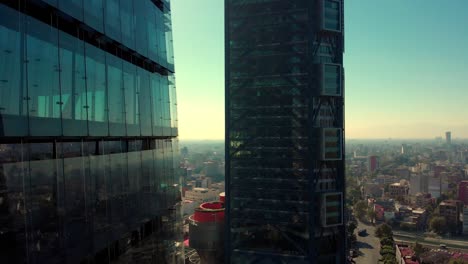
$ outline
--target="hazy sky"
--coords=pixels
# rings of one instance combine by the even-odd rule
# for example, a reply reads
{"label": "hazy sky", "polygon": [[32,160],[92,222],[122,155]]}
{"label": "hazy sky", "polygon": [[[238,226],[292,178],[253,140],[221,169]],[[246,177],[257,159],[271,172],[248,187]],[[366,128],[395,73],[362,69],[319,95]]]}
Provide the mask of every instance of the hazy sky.
{"label": "hazy sky", "polygon": [[[443,135],[445,131],[451,130],[453,138],[461,137],[468,138],[468,0],[345,0],[345,33],[346,119],[346,137],[351,138],[432,138]],[[224,0],[172,0],[172,14],[179,121],[179,134],[181,139],[224,139]]]}

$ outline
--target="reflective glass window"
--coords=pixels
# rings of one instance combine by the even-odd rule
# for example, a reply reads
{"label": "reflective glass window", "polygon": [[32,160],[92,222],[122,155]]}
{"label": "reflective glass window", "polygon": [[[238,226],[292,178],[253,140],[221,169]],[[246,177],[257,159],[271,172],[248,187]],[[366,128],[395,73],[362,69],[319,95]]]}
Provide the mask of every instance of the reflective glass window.
{"label": "reflective glass window", "polygon": [[326,0],[325,2],[324,9],[323,22],[325,29],[340,31],[341,29],[341,19],[340,6],[340,2],[338,2],[331,0]]}
{"label": "reflective glass window", "polygon": [[135,26],[136,20],[136,16],[134,16],[133,9],[133,1],[129,1],[123,0],[125,1],[120,1],[120,15],[121,23],[122,39],[122,43],[129,48],[135,50],[135,34],[136,30]]}
{"label": "reflective glass window", "polygon": [[147,33],[148,31],[148,27],[147,16],[148,10],[146,10],[146,6],[145,2],[149,1],[134,1],[134,13],[139,15],[136,15],[136,29],[135,33],[136,41],[136,51],[143,56],[148,57],[148,37]]}
{"label": "reflective glass window", "polygon": [[171,107],[170,104],[168,78],[165,76],[161,79],[161,93],[162,111],[162,115],[163,127],[166,128],[170,127],[170,109]]}
{"label": "reflective glass window", "polygon": [[162,111],[161,90],[161,76],[158,74],[152,74],[151,77],[151,85],[153,100],[153,107],[152,111],[153,115],[153,135],[158,136],[158,135],[162,135]]}
{"label": "reflective glass window", "polygon": [[125,118],[124,95],[123,79],[122,66],[122,60],[114,56],[107,54],[106,60],[107,66],[107,86],[108,92],[109,122],[109,132],[111,136],[125,136]]}
{"label": "reflective glass window", "polygon": [[[105,22],[105,34],[112,38],[113,39],[119,42],[121,42],[121,28],[120,7],[119,0],[106,0],[105,3],[105,16],[104,14]],[[128,1],[126,2],[132,2],[130,1],[126,0]]]}
{"label": "reflective glass window", "polygon": [[105,56],[105,52],[91,45],[86,44],[86,70],[87,92],[87,103],[89,127],[89,134],[96,136],[103,136],[108,134],[108,112],[107,101],[106,78]]}
{"label": "reflective glass window", "polygon": [[86,78],[85,69],[84,42],[74,37],[63,32],[60,32],[59,38],[60,44],[59,56],[60,60],[60,81],[62,102],[61,109],[62,107],[63,131],[63,135],[78,136],[88,135],[87,126]]}
{"label": "reflective glass window", "polygon": [[104,28],[103,27],[104,23],[103,1],[101,0],[83,0],[84,12],[84,22],[91,27],[100,32],[104,32]]}
{"label": "reflective glass window", "polygon": [[156,23],[158,23],[156,16],[158,8],[150,1],[145,1],[147,8],[146,6],[147,12],[147,16],[148,44],[148,48],[149,58],[154,61],[159,61],[158,56],[158,44]]}
{"label": "reflective glass window", "polygon": [[93,244],[95,252],[107,246],[107,239],[111,229],[109,224],[108,201],[109,199],[107,181],[108,183],[109,171],[105,169],[109,161],[108,156],[104,155],[88,155],[89,161],[90,179],[92,179],[92,184],[95,190],[95,194],[93,197],[94,214],[92,215],[93,229]]}
{"label": "reflective glass window", "polygon": [[32,18],[28,17],[27,22],[27,35],[26,39],[27,49],[27,75],[28,93],[27,97],[29,118],[30,134],[38,136],[46,136],[61,135],[62,131],[60,119],[61,115],[61,107],[62,105],[59,86],[59,75],[58,46],[58,34],[57,29],[36,20]]}
{"label": "reflective glass window", "polygon": [[341,67],[340,65],[330,64],[324,64],[323,91],[324,95],[334,95],[336,96],[341,95]]}
{"label": "reflective glass window", "polygon": [[45,2],[55,7],[57,7],[57,4],[58,0],[42,0]]}
{"label": "reflective glass window", "polygon": [[59,0],[58,8],[62,11],[70,15],[80,21],[83,21],[83,17],[84,13],[83,8],[83,0]]}
{"label": "reflective glass window", "polygon": [[152,111],[151,102],[152,98],[150,87],[150,74],[148,71],[138,68],[137,71],[138,76],[137,79],[137,87],[139,96],[140,110],[139,109],[140,114],[141,130],[141,135],[146,136],[152,136]]}
{"label": "reflective glass window", "polygon": [[27,227],[30,232],[29,235],[30,241],[29,245],[30,259],[34,259],[39,263],[46,262],[48,257],[46,253],[53,255],[59,255],[61,252],[60,246],[61,234],[63,234],[58,213],[62,209],[57,206],[62,202],[58,199],[63,199],[63,186],[58,179],[58,164],[53,154],[54,152],[52,143],[32,143],[27,146],[29,150],[29,169],[24,177],[26,200],[25,198],[27,211],[26,210]]}
{"label": "reflective glass window", "polygon": [[[173,74],[168,76],[168,80],[170,93],[170,103],[171,107],[170,111],[171,115],[171,127],[173,128],[177,128],[178,124],[177,123],[178,116],[177,118],[177,100],[176,93],[175,78]],[[176,136],[176,134],[173,134],[173,136]]]}
{"label": "reflective glass window", "polygon": [[156,9],[156,27],[158,43],[158,58],[159,56],[158,62],[162,65],[166,67],[167,67],[166,43],[165,36],[165,31],[164,26],[165,28],[165,22],[164,15],[160,9]]}
{"label": "reflective glass window", "polygon": [[2,19],[0,19],[0,116],[0,135],[21,136],[27,135],[27,101],[23,100],[26,96],[26,84],[21,80],[24,80],[25,68],[23,63],[24,59],[21,44],[20,23],[23,17],[21,14],[3,5],[0,5],[0,12],[2,15]]}
{"label": "reflective glass window", "polygon": [[166,56],[167,66],[170,70],[174,71],[174,59],[173,46],[172,27],[171,18],[171,14],[169,10],[165,10],[164,17],[165,40],[166,52]]}
{"label": "reflective glass window", "polygon": [[26,232],[25,225],[25,216],[26,212],[24,186],[25,181],[24,176],[27,171],[28,162],[23,162],[24,150],[22,144],[0,144],[0,175],[0,223],[4,234],[10,234],[2,237],[3,245],[1,250],[2,258],[6,258],[10,263],[22,263],[26,262],[26,255],[27,235],[21,234],[21,232]]}
{"label": "reflective glass window", "polygon": [[140,135],[139,99],[138,92],[136,84],[136,66],[127,62],[123,62],[123,79],[125,99],[125,114],[127,130],[127,135],[132,136],[136,136]]}

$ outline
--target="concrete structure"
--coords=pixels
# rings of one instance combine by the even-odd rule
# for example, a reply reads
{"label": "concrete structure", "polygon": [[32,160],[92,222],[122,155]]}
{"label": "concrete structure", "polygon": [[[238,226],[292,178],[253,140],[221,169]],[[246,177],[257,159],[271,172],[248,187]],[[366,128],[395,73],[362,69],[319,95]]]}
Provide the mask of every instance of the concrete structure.
{"label": "concrete structure", "polygon": [[461,218],[463,211],[463,204],[461,201],[457,200],[443,200],[439,205],[439,214],[446,219],[448,225],[455,225],[457,226],[457,230],[459,230],[461,226]]}
{"label": "concrete structure", "polygon": [[461,181],[458,185],[458,200],[462,201],[465,204],[463,205],[468,205],[468,181]]}
{"label": "concrete structure", "polygon": [[401,180],[400,182],[391,184],[389,186],[389,196],[392,198],[402,197],[406,199],[409,193],[409,185],[407,181],[405,180]]}
{"label": "concrete structure", "polygon": [[411,173],[410,177],[410,181],[409,186],[410,184],[409,194],[411,195],[415,195],[418,193],[427,193],[428,191],[429,179],[429,175],[425,173],[421,173],[417,172],[418,173]]}
{"label": "concrete structure", "polygon": [[225,198],[224,193],[221,193],[218,202],[210,202],[201,204],[199,208],[196,209],[194,214],[189,219],[189,246],[195,249],[200,257],[200,264],[221,264],[224,260],[224,227],[225,223],[224,204]]}
{"label": "concrete structure", "polygon": [[183,253],[181,225],[179,180],[174,171],[178,152],[176,103],[170,0],[0,0],[0,149],[4,150],[0,156],[0,263],[142,263],[149,259],[156,263],[181,263]]}
{"label": "concrete structure", "polygon": [[226,211],[228,216],[226,253],[228,263],[345,263],[345,227],[343,223],[343,197],[345,189],[344,168],[344,82],[343,65],[344,37],[343,0],[305,0],[285,1],[273,0],[251,1],[235,1],[225,0],[226,118]]}
{"label": "concrete structure", "polygon": [[379,167],[378,156],[369,156],[368,159],[368,171],[371,173],[375,172]]}
{"label": "concrete structure", "polygon": [[446,143],[447,145],[451,145],[451,132],[449,131],[448,130],[445,134],[446,139]]}
{"label": "concrete structure", "polygon": [[464,235],[468,235],[468,207],[465,206],[463,209],[463,220],[462,218],[463,224],[463,228],[462,230]]}
{"label": "concrete structure", "polygon": [[196,187],[191,190],[187,190],[185,193],[185,199],[200,203],[216,200],[219,192],[216,190],[205,188],[200,188]]}
{"label": "concrete structure", "polygon": [[415,203],[416,207],[423,208],[424,208],[430,204],[434,202],[434,200],[431,195],[432,194],[426,193],[417,193],[415,196]]}

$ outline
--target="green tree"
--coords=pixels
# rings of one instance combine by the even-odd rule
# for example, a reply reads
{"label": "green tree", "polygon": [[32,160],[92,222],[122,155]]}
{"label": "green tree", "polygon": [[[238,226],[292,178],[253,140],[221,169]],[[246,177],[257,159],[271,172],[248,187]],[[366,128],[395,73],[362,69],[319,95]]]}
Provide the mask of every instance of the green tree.
{"label": "green tree", "polygon": [[368,207],[366,202],[361,200],[362,201],[358,201],[354,206],[354,211],[357,218],[361,220],[364,219],[364,215],[365,216],[367,211],[367,207]]}
{"label": "green tree", "polygon": [[380,242],[382,247],[385,246],[392,246],[393,248],[394,243],[393,239],[392,239],[388,237],[383,237],[385,238],[382,238]]}
{"label": "green tree", "polygon": [[373,209],[369,208],[368,207],[366,214],[367,218],[372,222],[374,222],[376,216],[376,212]]}
{"label": "green tree", "polygon": [[442,234],[446,232],[447,230],[446,221],[444,217],[439,216],[435,216],[434,218],[433,216],[429,222],[429,226],[431,230],[439,234]]}
{"label": "green tree", "polygon": [[388,237],[393,239],[393,235],[391,226],[385,223],[378,226],[375,231],[375,235],[379,238],[381,238]]}

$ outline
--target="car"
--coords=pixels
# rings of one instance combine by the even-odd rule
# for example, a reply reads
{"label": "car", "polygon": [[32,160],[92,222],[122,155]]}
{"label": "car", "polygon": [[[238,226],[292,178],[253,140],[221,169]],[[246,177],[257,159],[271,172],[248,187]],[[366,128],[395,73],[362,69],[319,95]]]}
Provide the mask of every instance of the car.
{"label": "car", "polygon": [[366,236],[367,234],[367,230],[366,229],[362,229],[358,231],[358,235],[361,236]]}

